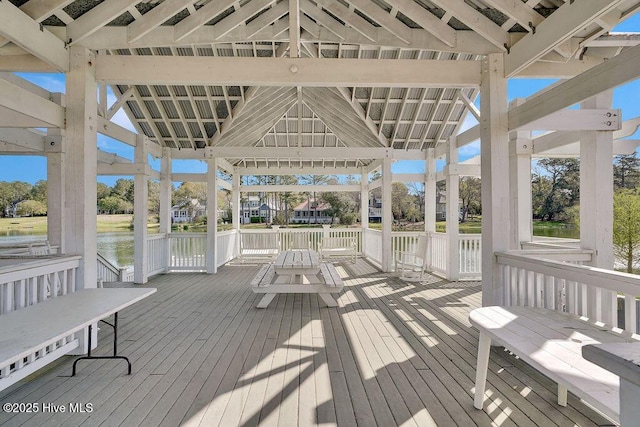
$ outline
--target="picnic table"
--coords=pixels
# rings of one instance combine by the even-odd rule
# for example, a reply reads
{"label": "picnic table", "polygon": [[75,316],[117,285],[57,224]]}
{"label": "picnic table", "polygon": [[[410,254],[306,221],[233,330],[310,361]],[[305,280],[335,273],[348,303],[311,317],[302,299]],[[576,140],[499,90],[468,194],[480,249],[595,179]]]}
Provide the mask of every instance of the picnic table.
{"label": "picnic table", "polygon": [[273,264],[264,265],[251,282],[253,292],[265,294],[256,307],[265,309],[278,293],[317,293],[322,300],[330,307],[338,306],[331,294],[340,292],[343,286],[343,282],[334,266],[328,263],[321,263],[318,254],[312,250],[291,250],[280,253]]}

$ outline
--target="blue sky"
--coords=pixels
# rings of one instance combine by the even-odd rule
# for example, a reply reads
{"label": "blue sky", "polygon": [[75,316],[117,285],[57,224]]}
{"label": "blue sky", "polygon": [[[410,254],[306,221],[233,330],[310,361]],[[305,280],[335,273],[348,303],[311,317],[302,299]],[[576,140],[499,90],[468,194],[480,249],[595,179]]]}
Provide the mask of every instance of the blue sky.
{"label": "blue sky", "polygon": [[[46,158],[37,156],[0,156],[0,181],[25,181],[31,183],[46,179]],[[622,118],[626,120],[640,116],[640,105],[637,101],[640,97],[640,79],[614,89],[613,107],[622,109]],[[527,97],[551,84],[555,80],[543,79],[510,79],[508,86],[508,94],[509,100]],[[52,92],[65,92],[65,85],[64,74],[18,74],[22,77]],[[131,159],[133,158],[133,148],[98,133],[98,148]],[[188,172],[197,173],[206,171],[206,165],[203,161],[191,160],[173,160],[172,167],[174,172]],[[392,167],[393,173],[424,173],[426,164],[422,161],[398,161]],[[640,12],[636,14],[616,27],[613,31],[624,32],[640,32]],[[479,154],[479,141],[460,149],[459,156],[462,161]],[[135,132],[133,127],[121,108],[111,120]],[[132,178],[128,176],[123,177],[113,176],[100,176],[97,180],[111,186],[120,178]],[[470,115],[465,122],[464,127],[470,127],[477,123]],[[108,105],[112,104],[116,98],[109,89],[108,98]],[[154,169],[159,170],[159,161],[153,161],[151,164]],[[640,138],[639,132],[629,138]],[[438,169],[442,168],[443,162],[438,162]]]}

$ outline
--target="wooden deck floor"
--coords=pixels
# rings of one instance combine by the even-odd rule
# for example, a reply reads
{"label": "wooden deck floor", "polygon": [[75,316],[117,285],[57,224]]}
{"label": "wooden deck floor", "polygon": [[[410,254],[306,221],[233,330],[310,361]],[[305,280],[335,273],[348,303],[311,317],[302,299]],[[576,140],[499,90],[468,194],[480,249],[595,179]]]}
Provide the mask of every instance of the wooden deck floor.
{"label": "wooden deck floor", "polygon": [[[481,304],[479,283],[449,283],[433,278],[422,284],[407,283],[380,272],[362,259],[357,264],[342,263],[337,266],[346,283],[337,308],[325,308],[315,295],[280,295],[265,311],[254,307],[261,297],[252,293],[248,284],[259,267],[254,265],[227,265],[216,275],[194,274],[172,274],[154,277],[148,285],[159,289],[156,294],[120,313],[120,352],[132,358],[133,374],[126,376],[124,363],[117,361],[80,362],[78,376],[70,378],[72,358],[66,358],[34,377],[0,393],[0,402],[39,403],[40,413],[14,415],[0,412],[0,425],[63,426],[85,425],[244,426],[305,426],[318,425],[361,426],[498,425],[544,426],[607,425],[607,421],[571,396],[567,409],[555,405],[555,385],[501,349],[492,351],[485,411],[478,411],[471,406],[478,333],[467,323],[468,312]],[[108,353],[113,339],[109,327],[101,328],[99,352]],[[93,412],[71,413],[69,403],[92,403]],[[44,404],[64,405],[65,413],[43,412]]]}

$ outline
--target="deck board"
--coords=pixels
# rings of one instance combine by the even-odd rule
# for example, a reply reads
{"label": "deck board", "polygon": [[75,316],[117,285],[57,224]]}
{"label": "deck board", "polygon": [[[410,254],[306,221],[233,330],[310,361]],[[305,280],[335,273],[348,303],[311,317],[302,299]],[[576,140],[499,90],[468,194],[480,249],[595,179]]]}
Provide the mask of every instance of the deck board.
{"label": "deck board", "polygon": [[[491,426],[575,425],[596,426],[608,421],[570,395],[568,408],[556,406],[556,385],[500,348],[492,349],[487,386],[491,401],[483,412],[472,408],[478,333],[468,323],[468,312],[482,304],[480,284],[472,282],[450,283],[429,275],[422,283],[407,283],[390,274],[381,273],[362,258],[354,264],[343,262],[334,263],[346,286],[337,299],[339,307],[328,308],[313,294],[279,294],[269,308],[261,311],[255,308],[261,296],[252,293],[249,283],[261,265],[233,264],[222,267],[216,275],[188,273],[157,276],[148,283],[159,292],[120,313],[119,351],[133,361],[133,375],[124,375],[124,364],[114,361],[81,362],[77,377],[69,377],[73,358],[67,357],[0,393],[0,402],[93,403],[93,413],[59,413],[15,414],[0,413],[0,425],[104,425],[283,426],[334,425],[391,426],[470,425]],[[113,334],[108,327],[100,328],[97,353],[109,353]],[[130,284],[115,284],[110,286],[135,286]]]}

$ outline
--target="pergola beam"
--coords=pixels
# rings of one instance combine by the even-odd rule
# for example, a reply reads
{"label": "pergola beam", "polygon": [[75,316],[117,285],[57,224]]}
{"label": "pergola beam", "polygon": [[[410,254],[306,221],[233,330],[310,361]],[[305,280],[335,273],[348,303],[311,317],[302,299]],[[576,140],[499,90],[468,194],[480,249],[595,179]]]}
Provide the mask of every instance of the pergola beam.
{"label": "pergola beam", "polygon": [[509,110],[508,116],[510,129],[516,129],[589,98],[638,78],[640,74],[640,45],[628,49],[615,57],[567,81],[561,83],[549,90],[539,95],[529,99],[521,105]]}
{"label": "pergola beam", "polygon": [[[173,26],[160,26],[135,41],[129,41],[127,29],[122,27],[103,27],[77,44],[96,50],[107,49],[145,48],[143,47],[199,45],[218,42],[231,43],[236,42],[259,41],[288,42],[290,37],[283,29],[288,29],[288,19],[277,21],[275,25],[270,25],[273,20],[286,14],[287,5],[280,3],[261,15],[244,27],[238,27],[221,38],[212,26],[202,26],[180,40],[175,40]],[[376,41],[371,41],[352,28],[344,27],[328,15],[313,6],[317,15],[335,23],[335,27],[330,28],[322,25],[309,29],[310,20],[301,17],[301,24],[307,31],[301,33],[301,41],[305,43],[330,43],[361,44],[389,48],[418,49],[448,52],[478,54],[496,53],[501,50],[476,33],[469,31],[456,31],[447,26],[452,33],[451,45],[437,37],[422,29],[410,29],[411,42],[407,44],[384,28],[376,28]],[[62,39],[66,37],[65,27],[45,27]],[[301,0],[301,8],[306,11],[303,6],[305,2]],[[316,18],[311,12],[309,16]],[[435,21],[441,22],[434,16]]]}
{"label": "pergola beam", "polygon": [[45,135],[37,133],[27,129],[13,128],[0,128],[0,153],[12,153],[10,154],[25,153],[42,154],[44,153]]}
{"label": "pergola beam", "polygon": [[146,175],[149,179],[160,180],[160,172],[153,170],[149,165],[137,163],[116,163],[112,164],[98,163],[97,168],[97,175],[110,175],[117,176],[122,175],[126,176],[135,175]]}
{"label": "pergola beam", "polygon": [[6,38],[51,66],[58,71],[65,72],[69,71],[69,53],[65,46],[64,42],[53,35],[46,29],[41,29],[40,24],[35,21],[29,16],[8,1],[0,1],[0,36]]}
{"label": "pergola beam", "polygon": [[[13,84],[3,79],[0,79],[0,106],[19,114],[36,120],[37,121],[43,123],[37,127],[50,127],[65,128],[65,109],[59,105],[53,102],[43,98],[27,90]],[[4,126],[10,126],[9,123]]]}
{"label": "pergola beam", "polygon": [[480,85],[480,62],[474,61],[394,60],[283,58],[207,57],[119,56],[99,55],[96,60],[96,75],[98,80],[113,84],[140,85],[214,85],[343,87],[360,86],[381,87],[473,87]]}
{"label": "pergola beam", "polygon": [[263,175],[268,175],[274,172],[278,175],[311,175],[315,174],[324,175],[328,174],[335,175],[355,175],[361,173],[361,167],[343,167],[321,166],[309,166],[297,167],[291,166],[269,167],[266,166],[262,167],[240,167],[239,170],[241,175],[252,175],[256,176]]}
{"label": "pergola beam", "polygon": [[[349,159],[355,160],[364,159],[382,159],[387,157],[397,160],[413,160],[424,157],[424,151],[417,149],[402,150],[382,147],[305,147],[302,151],[286,147],[220,147],[213,146],[197,151],[197,157],[202,160],[214,157],[232,159],[242,158],[269,159],[309,160],[316,159],[338,159],[342,160]],[[171,149],[171,159],[194,159],[194,150],[185,150]]]}
{"label": "pergola beam", "polygon": [[240,192],[304,192],[308,191],[323,192],[359,192],[361,188],[360,184],[355,184],[351,185],[240,185]]}

